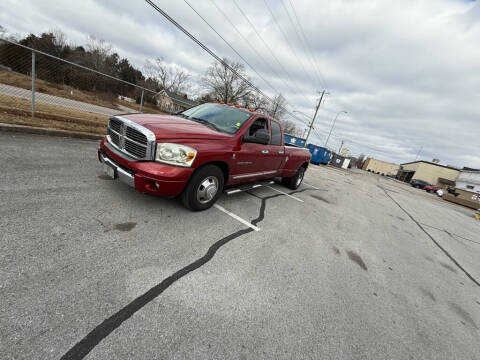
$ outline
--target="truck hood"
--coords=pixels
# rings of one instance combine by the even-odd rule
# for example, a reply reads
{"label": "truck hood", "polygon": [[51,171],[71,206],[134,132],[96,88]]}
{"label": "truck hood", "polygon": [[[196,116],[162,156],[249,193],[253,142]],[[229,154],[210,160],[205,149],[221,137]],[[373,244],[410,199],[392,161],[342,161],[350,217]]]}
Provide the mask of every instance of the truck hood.
{"label": "truck hood", "polygon": [[203,139],[218,140],[231,139],[232,136],[228,134],[216,131],[200,123],[177,116],[169,115],[145,114],[129,114],[120,116],[137,123],[152,131],[155,135],[157,139]]}

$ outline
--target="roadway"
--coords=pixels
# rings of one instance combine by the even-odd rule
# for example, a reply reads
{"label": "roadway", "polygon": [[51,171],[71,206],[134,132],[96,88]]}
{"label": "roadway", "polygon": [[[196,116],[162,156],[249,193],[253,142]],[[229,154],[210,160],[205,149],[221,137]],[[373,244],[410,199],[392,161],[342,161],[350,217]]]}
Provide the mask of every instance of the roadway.
{"label": "roadway", "polygon": [[194,359],[478,359],[480,315],[480,259],[479,221],[474,219],[470,210],[439,201],[431,195],[373,174],[313,166],[308,171],[300,192],[294,193],[278,185],[220,198],[218,205],[260,229],[256,231],[216,207],[197,213],[186,211],[176,199],[164,199],[142,194],[103,176],[96,156],[97,142],[44,136],[0,133],[0,218],[1,332],[3,358],[28,359]]}

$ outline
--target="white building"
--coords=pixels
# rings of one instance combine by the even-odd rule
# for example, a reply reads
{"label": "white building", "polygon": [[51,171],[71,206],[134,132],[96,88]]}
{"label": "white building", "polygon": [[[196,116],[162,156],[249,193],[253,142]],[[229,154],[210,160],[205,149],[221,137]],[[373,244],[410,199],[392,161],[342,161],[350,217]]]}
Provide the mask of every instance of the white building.
{"label": "white building", "polygon": [[456,180],[456,188],[472,192],[480,193],[480,170],[462,170]]}

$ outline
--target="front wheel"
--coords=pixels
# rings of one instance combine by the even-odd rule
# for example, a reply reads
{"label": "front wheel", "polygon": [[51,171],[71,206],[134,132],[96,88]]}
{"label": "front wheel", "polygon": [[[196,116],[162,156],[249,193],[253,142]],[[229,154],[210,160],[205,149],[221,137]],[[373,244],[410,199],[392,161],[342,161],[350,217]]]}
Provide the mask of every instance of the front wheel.
{"label": "front wheel", "polygon": [[282,184],[287,187],[293,190],[296,190],[301,184],[303,180],[305,171],[305,169],[303,166],[298,169],[297,173],[293,176],[288,178],[282,178]]}
{"label": "front wheel", "polygon": [[208,165],[197,170],[192,176],[181,195],[180,198],[184,206],[191,210],[196,211],[206,210],[214,204],[222,192],[224,184],[224,176],[222,171],[216,165]]}

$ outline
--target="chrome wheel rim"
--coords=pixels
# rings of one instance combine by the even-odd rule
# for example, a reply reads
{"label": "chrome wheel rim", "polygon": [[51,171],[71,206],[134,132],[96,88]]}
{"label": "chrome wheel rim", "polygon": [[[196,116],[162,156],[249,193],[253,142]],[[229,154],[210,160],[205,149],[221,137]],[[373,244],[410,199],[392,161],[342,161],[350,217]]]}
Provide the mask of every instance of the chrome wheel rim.
{"label": "chrome wheel rim", "polygon": [[301,183],[303,179],[304,175],[304,172],[300,172],[302,173],[300,174],[299,175],[296,182],[296,186],[298,187]]}
{"label": "chrome wheel rim", "polygon": [[197,198],[198,202],[204,204],[209,202],[214,198],[218,191],[218,180],[217,178],[213,176],[208,176],[210,177],[205,178],[200,184],[197,190]]}

